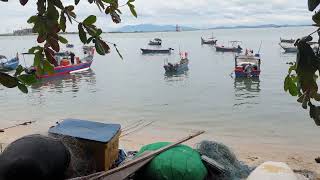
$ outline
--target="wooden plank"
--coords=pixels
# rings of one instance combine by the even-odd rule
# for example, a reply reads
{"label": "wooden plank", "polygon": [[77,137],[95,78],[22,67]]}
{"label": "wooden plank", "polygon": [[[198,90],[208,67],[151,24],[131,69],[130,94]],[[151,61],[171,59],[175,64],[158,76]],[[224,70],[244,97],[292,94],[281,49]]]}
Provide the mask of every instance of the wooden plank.
{"label": "wooden plank", "polygon": [[[123,165],[106,172],[104,172],[97,176],[90,178],[90,180],[107,180],[114,174],[118,172],[123,171],[129,168],[130,168],[130,172],[135,172],[141,168],[143,166],[139,166],[145,164],[155,157],[157,155],[175,146],[187,141],[204,133],[204,131],[200,131],[196,133],[195,133],[176,142],[168,145],[155,151],[152,151],[152,152],[145,155],[143,155],[131,161],[130,161]],[[122,177],[118,176],[116,176],[120,178],[119,179],[115,179],[117,178],[115,177],[111,180],[123,180]]]}

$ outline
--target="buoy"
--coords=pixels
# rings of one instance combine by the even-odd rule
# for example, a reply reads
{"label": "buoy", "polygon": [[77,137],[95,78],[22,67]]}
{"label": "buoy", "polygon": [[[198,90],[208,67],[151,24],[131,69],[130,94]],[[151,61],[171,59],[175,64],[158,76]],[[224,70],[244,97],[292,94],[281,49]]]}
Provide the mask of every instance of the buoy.
{"label": "buoy", "polygon": [[273,162],[269,161],[271,162],[266,162],[257,167],[249,176],[247,179],[248,180],[298,180],[296,176],[292,170],[286,163],[280,162]]}

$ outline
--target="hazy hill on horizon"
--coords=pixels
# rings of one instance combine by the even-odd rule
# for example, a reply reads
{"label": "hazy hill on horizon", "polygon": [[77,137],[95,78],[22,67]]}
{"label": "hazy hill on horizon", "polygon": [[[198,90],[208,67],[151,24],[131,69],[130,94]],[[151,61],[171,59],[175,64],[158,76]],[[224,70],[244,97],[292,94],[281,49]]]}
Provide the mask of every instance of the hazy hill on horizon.
{"label": "hazy hill on horizon", "polygon": [[[157,32],[176,31],[176,25],[164,25],[146,24],[140,24],[136,25],[127,25],[117,29],[114,31],[112,32]],[[308,26],[306,25],[283,25],[269,24],[265,24],[263,25],[250,25],[246,26],[242,25],[238,26],[220,26],[208,28],[202,28],[203,30],[208,29],[231,29],[250,28],[274,28],[287,27],[291,27]],[[200,29],[187,26],[180,26],[180,29],[183,31],[187,31],[200,30]]]}

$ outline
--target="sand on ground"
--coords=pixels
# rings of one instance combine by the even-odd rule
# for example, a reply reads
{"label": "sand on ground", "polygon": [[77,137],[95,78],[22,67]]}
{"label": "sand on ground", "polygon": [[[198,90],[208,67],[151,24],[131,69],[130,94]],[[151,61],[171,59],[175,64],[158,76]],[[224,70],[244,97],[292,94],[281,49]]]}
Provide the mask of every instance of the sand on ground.
{"label": "sand on ground", "polygon": [[[205,133],[185,143],[190,146],[193,147],[202,140],[208,140],[221,142],[230,147],[234,151],[238,158],[240,160],[246,163],[250,166],[256,166],[266,161],[273,161],[286,162],[293,170],[306,170],[316,172],[318,179],[320,179],[320,164],[315,163],[315,158],[320,156],[319,146],[313,147],[303,147],[292,145],[285,145],[277,143],[272,144],[272,143],[267,144],[258,142],[249,142],[241,138],[220,136],[213,133]],[[123,133],[124,136],[120,138],[120,148],[124,148],[126,150],[139,150],[144,145],[156,142],[173,142],[183,138],[197,131],[193,129],[185,129],[173,128],[163,125],[153,124],[137,131],[129,130]],[[46,125],[39,126],[39,124],[34,124],[27,126],[23,126],[7,130],[3,133],[0,133],[0,146],[2,150],[11,142],[23,136],[31,134],[46,134],[47,130],[50,126]]]}

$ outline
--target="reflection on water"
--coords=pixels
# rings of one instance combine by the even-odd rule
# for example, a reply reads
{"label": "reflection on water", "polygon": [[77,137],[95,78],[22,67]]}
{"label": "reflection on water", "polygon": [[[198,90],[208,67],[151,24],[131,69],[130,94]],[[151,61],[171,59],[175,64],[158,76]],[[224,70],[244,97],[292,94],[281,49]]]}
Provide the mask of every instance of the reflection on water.
{"label": "reflection on water", "polygon": [[94,72],[90,69],[90,70],[73,74],[69,74],[62,76],[55,77],[41,80],[37,83],[31,86],[32,90],[32,92],[38,92],[47,91],[51,93],[57,93],[72,92],[74,98],[81,87],[81,86],[85,86],[90,87],[91,92],[96,92],[95,86],[96,84],[96,77]]}
{"label": "reflection on water", "polygon": [[166,82],[168,82],[183,81],[189,77],[189,68],[186,69],[182,71],[174,72],[167,72],[164,74],[164,78]]}
{"label": "reflection on water", "polygon": [[260,86],[260,80],[257,76],[257,78],[235,78],[234,80],[235,98],[235,102],[234,107],[241,106],[251,107],[255,105],[259,104],[258,99],[260,91],[261,91]]}

